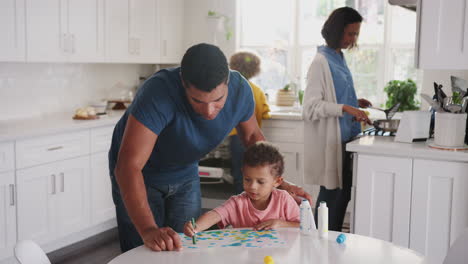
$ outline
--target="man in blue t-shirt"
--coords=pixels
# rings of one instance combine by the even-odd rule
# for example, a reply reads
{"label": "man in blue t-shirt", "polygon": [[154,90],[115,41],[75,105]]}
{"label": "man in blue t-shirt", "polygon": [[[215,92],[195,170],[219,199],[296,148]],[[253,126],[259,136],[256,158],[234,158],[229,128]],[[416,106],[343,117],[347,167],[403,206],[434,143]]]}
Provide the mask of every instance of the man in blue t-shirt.
{"label": "man in blue t-shirt", "polygon": [[[198,161],[221,142],[235,126],[238,130],[246,146],[265,139],[257,124],[254,113],[254,101],[249,83],[237,72],[229,71],[226,58],[218,47],[207,44],[198,44],[188,49],[182,60],[180,68],[166,69],[157,72],[140,87],[132,104],[117,124],[114,130],[111,148],[109,152],[109,165],[113,190],[113,197],[116,208],[120,244],[123,252],[143,244],[155,251],[181,249],[181,240],[176,232],[182,232],[184,223],[193,217],[197,218],[200,214],[201,202],[200,185],[198,173]],[[302,196],[308,195],[299,187],[286,184],[281,187]]]}

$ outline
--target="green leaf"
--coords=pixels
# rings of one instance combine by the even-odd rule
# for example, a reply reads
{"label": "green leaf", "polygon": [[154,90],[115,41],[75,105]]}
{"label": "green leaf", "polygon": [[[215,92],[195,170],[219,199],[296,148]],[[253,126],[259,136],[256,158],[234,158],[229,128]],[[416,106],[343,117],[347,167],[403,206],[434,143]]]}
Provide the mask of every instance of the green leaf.
{"label": "green leaf", "polygon": [[387,93],[388,98],[385,104],[386,108],[389,108],[395,104],[400,102],[399,113],[408,110],[419,110],[419,102],[415,98],[417,91],[416,83],[413,80],[409,79],[405,81],[395,80],[389,81],[383,90]]}

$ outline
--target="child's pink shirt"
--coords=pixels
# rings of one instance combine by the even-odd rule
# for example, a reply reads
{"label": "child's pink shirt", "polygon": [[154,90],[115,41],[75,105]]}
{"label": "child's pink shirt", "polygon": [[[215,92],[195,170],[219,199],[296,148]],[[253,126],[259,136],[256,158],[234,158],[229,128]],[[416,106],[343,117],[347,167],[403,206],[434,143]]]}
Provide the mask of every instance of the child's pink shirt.
{"label": "child's pink shirt", "polygon": [[224,228],[229,225],[231,225],[235,228],[252,227],[260,223],[268,220],[279,219],[294,222],[300,222],[300,212],[299,207],[295,201],[287,191],[283,190],[273,189],[270,202],[265,210],[258,210],[253,206],[249,197],[245,192],[230,198],[222,205],[214,209],[221,217],[221,221],[217,224],[220,228]]}

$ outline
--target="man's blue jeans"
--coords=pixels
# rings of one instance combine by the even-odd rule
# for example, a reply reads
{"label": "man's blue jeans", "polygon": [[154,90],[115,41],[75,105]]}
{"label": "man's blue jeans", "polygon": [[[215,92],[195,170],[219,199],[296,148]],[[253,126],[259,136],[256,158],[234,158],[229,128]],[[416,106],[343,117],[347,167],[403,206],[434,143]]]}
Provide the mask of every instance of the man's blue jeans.
{"label": "man's blue jeans", "polygon": [[[159,227],[170,227],[177,232],[183,232],[184,224],[193,217],[196,219],[200,216],[201,206],[200,180],[198,174],[185,181],[175,184],[152,186],[146,183],[146,189],[148,198],[148,202],[153,215],[156,222]],[[119,188],[114,176],[111,176],[113,191],[112,191],[114,203],[116,207],[117,221],[121,250],[124,252],[144,244],[140,236],[128,215],[120,194]]]}

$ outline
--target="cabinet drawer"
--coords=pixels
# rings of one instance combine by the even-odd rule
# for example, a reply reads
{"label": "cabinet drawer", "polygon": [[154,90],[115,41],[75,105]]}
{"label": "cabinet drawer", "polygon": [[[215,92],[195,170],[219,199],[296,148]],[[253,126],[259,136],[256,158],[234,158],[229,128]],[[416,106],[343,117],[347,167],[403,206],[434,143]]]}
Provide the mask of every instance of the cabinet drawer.
{"label": "cabinet drawer", "polygon": [[109,151],[111,143],[114,126],[108,126],[104,127],[98,128],[93,128],[91,131],[91,151],[92,153],[101,152],[105,151],[105,152]]}
{"label": "cabinet drawer", "polygon": [[4,171],[13,170],[14,170],[14,146],[13,142],[3,142],[5,143],[0,143],[0,172]]}
{"label": "cabinet drawer", "polygon": [[265,136],[268,141],[278,142],[282,142],[303,143],[304,141],[304,124],[302,120],[264,120],[262,130]]}
{"label": "cabinet drawer", "polygon": [[89,154],[90,150],[89,130],[84,130],[84,131],[46,136],[38,137],[17,141],[16,146],[16,154],[17,168],[23,168],[45,163],[55,161],[62,160],[78,156]]}

